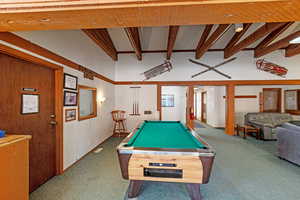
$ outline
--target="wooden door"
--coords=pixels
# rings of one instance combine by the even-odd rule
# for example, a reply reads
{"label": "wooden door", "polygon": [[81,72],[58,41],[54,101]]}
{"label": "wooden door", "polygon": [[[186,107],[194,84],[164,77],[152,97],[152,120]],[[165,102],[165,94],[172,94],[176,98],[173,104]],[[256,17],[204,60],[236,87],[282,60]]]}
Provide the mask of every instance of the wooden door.
{"label": "wooden door", "polygon": [[[0,104],[0,128],[10,133],[31,135],[32,139],[30,142],[30,191],[32,191],[55,175],[55,129],[54,125],[50,125],[50,121],[54,118],[54,72],[52,69],[48,68],[12,57],[0,53],[0,89],[1,93]],[[21,114],[21,94],[39,94],[39,113],[35,114]],[[24,91],[24,88],[31,88],[37,91]]]}
{"label": "wooden door", "polygon": [[206,92],[202,92],[201,95],[201,121],[205,123],[207,123],[207,92],[205,91]]}
{"label": "wooden door", "polygon": [[283,101],[281,100],[282,96],[281,94],[282,92],[281,88],[263,88],[262,99],[262,108],[263,112],[279,112],[280,114],[282,105],[281,103]]}

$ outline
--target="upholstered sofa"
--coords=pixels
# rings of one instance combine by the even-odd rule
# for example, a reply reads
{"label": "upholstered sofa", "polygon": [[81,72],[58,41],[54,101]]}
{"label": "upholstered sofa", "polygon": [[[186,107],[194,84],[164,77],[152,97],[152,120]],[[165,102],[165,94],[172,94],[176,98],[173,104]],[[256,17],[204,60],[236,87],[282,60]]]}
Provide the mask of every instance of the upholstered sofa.
{"label": "upholstered sofa", "polygon": [[261,132],[261,135],[264,140],[277,140],[275,128],[287,122],[292,121],[292,117],[290,114],[276,113],[247,113],[245,116],[245,125],[248,125],[260,128]]}
{"label": "upholstered sofa", "polygon": [[278,140],[277,145],[278,143],[278,156],[283,159],[287,160],[296,164],[300,165],[300,127],[293,124],[288,123],[284,123],[281,127],[276,127],[276,132]]}

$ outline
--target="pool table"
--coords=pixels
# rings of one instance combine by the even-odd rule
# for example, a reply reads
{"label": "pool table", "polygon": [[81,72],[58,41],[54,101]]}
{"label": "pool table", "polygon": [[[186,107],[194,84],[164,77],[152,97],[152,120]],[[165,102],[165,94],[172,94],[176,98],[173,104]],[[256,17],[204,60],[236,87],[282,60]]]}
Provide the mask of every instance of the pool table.
{"label": "pool table", "polygon": [[201,200],[200,188],[200,184],[208,183],[215,155],[215,151],[202,139],[193,131],[184,126],[181,122],[175,121],[145,121],[124,139],[117,148],[118,156],[122,175],[124,179],[129,179],[130,183],[128,191],[128,197],[133,198],[138,196],[141,185],[145,181],[179,182],[186,183],[187,189],[192,200]]}

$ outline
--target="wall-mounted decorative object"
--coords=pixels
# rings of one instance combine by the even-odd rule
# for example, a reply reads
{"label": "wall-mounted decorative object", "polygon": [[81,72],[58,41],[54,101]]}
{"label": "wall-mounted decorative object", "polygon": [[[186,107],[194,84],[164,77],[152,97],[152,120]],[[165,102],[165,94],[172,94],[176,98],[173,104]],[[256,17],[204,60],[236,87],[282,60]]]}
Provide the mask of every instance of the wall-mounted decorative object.
{"label": "wall-mounted decorative object", "polygon": [[77,96],[78,94],[76,92],[64,91],[64,106],[77,106],[77,98],[78,100]]}
{"label": "wall-mounted decorative object", "polygon": [[191,76],[193,78],[209,71],[213,71],[229,79],[231,79],[231,76],[228,75],[219,71],[220,70],[216,70],[216,68],[217,68],[230,62],[231,62],[237,58],[235,57],[234,57],[219,64],[214,66],[210,66],[191,59],[189,59],[189,61],[195,64],[197,64],[207,68],[207,69],[203,71],[198,73]]}
{"label": "wall-mounted decorative object", "polygon": [[84,74],[84,78],[91,79],[89,80],[94,80],[95,73],[91,70],[87,69],[85,69]]}
{"label": "wall-mounted decorative object", "polygon": [[300,115],[300,89],[294,89],[292,90],[285,90],[284,93],[284,109],[286,113],[289,113],[295,115]]}
{"label": "wall-mounted decorative object", "polygon": [[65,112],[65,121],[67,122],[76,120],[76,109],[66,109]]}
{"label": "wall-mounted decorative object", "polygon": [[35,88],[23,88],[22,90],[26,92],[37,92],[37,89]]}
{"label": "wall-mounted decorative object", "polygon": [[21,114],[34,114],[39,113],[39,94],[22,94],[21,99]]}
{"label": "wall-mounted decorative object", "polygon": [[164,107],[173,107],[175,106],[174,101],[174,95],[166,94],[162,94],[161,102],[161,106]]}
{"label": "wall-mounted decorative object", "polygon": [[131,97],[132,107],[132,113],[129,115],[140,115],[139,111],[139,107],[140,91],[141,87],[137,86],[135,87],[130,87],[131,91],[131,95],[132,99]]}
{"label": "wall-mounted decorative object", "polygon": [[64,88],[67,89],[73,90],[77,90],[78,80],[79,79],[75,76],[65,73],[64,74]]}
{"label": "wall-mounted decorative object", "polygon": [[287,75],[288,69],[286,68],[273,63],[269,62],[264,59],[260,59],[256,61],[256,63],[257,69],[271,73],[282,77],[285,77],[286,73]]}
{"label": "wall-mounted decorative object", "polygon": [[172,69],[172,65],[169,61],[165,61],[164,63],[155,67],[154,67],[149,70],[148,70],[143,73],[141,73],[145,76],[145,80],[149,80],[149,79],[157,76],[163,73],[171,70]]}
{"label": "wall-mounted decorative object", "polygon": [[150,110],[145,110],[144,113],[144,115],[151,115],[152,113],[152,111]]}

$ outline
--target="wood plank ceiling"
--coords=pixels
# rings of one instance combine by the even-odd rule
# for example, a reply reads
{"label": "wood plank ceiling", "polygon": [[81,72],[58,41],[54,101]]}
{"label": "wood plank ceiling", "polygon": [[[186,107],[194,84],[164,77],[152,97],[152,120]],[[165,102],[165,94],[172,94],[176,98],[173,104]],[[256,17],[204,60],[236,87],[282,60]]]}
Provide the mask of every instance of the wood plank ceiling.
{"label": "wood plank ceiling", "polygon": [[[243,50],[253,50],[255,59],[273,52],[279,49],[285,49],[285,56],[288,57],[294,56],[300,54],[300,45],[290,44],[290,41],[300,36],[300,30],[293,31],[283,38],[275,41],[292,26],[295,22],[277,22],[275,23],[266,23],[257,28],[252,32],[248,34],[249,28],[254,25],[251,23],[243,23],[243,31],[235,33],[223,49],[218,49],[218,51],[224,51],[224,59],[230,58],[232,56]],[[151,53],[156,52],[166,52],[166,60],[170,60],[173,52],[182,52],[191,51],[195,52],[195,58],[200,59],[207,52],[213,50],[211,48],[216,42],[222,38],[224,34],[228,31],[232,24],[222,24],[218,25],[208,24],[204,28],[195,49],[189,50],[174,50],[174,48],[180,26],[168,26],[168,31],[167,44],[166,49],[160,50],[152,50]],[[84,29],[83,31],[109,56],[114,60],[117,61],[119,53],[126,53],[126,52],[117,51],[107,29]],[[123,28],[138,60],[142,60],[142,53],[147,53],[150,51],[143,51],[141,44],[140,29],[136,27]],[[255,48],[249,48],[250,45],[259,42]],[[132,53],[130,50],[128,53]]]}
{"label": "wood plank ceiling", "polygon": [[93,0],[1,0],[0,12],[1,16],[0,31],[44,30],[75,29],[111,28],[116,27],[132,27],[182,25],[213,24],[250,23],[267,22],[277,22],[300,21],[300,0],[146,0],[103,0],[99,1]]}

